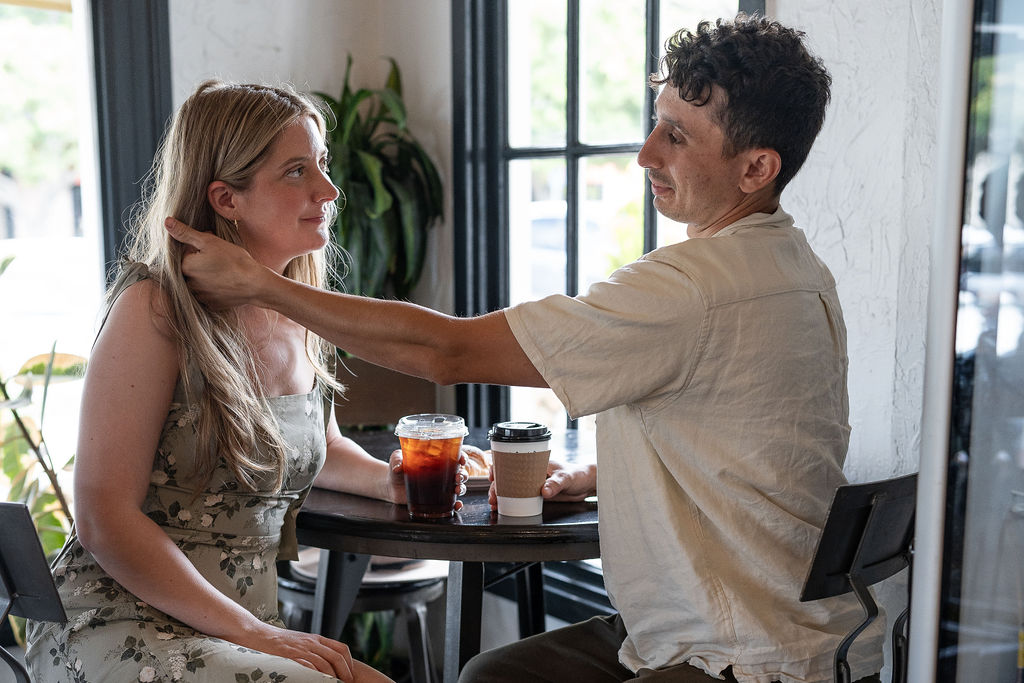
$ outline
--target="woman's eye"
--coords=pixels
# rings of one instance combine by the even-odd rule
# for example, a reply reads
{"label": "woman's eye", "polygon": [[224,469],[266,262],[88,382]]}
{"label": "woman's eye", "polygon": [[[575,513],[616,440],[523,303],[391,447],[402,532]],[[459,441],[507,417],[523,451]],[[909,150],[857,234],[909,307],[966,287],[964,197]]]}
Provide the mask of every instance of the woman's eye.
{"label": "woman's eye", "polygon": [[304,171],[303,167],[299,166],[287,172],[286,175],[290,177],[301,177]]}
{"label": "woman's eye", "polygon": [[328,170],[330,159],[329,157],[323,157],[320,161],[320,168],[325,171]]}

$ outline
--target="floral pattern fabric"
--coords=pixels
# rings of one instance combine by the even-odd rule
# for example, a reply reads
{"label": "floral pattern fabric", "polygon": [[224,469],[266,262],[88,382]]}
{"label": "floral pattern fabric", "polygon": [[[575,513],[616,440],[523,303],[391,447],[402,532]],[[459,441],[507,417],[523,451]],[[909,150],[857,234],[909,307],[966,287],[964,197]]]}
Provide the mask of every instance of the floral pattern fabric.
{"label": "floral pattern fabric", "polygon": [[[275,492],[269,479],[260,481],[256,491],[243,490],[223,461],[198,495],[189,477],[194,465],[196,405],[186,400],[180,382],[158,444],[143,510],[171,538],[207,581],[260,619],[279,626],[276,560],[294,558],[294,517],[325,458],[324,406],[319,388],[307,394],[268,398],[268,404],[290,449],[283,487]],[[202,634],[140,600],[106,573],[80,543],[74,530],[51,568],[69,620],[66,624],[29,622],[26,660],[33,680],[42,683],[168,683],[172,681],[226,683],[324,682],[338,680],[281,657],[262,653]]]}

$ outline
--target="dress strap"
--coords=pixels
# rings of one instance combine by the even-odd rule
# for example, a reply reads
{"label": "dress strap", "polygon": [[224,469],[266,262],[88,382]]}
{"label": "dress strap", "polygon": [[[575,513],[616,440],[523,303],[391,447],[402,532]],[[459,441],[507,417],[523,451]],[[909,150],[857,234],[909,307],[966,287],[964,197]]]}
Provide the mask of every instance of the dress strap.
{"label": "dress strap", "polygon": [[119,275],[108,291],[104,315],[97,332],[97,336],[104,327],[115,302],[127,288],[137,283],[152,277],[149,267],[145,263],[135,262],[128,262],[123,266]]}

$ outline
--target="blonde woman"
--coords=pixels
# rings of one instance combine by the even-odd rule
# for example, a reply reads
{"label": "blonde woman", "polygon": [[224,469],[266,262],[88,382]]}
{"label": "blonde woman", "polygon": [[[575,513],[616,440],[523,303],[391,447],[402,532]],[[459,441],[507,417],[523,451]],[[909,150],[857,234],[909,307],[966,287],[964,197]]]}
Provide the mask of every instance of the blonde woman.
{"label": "blonde woman", "polygon": [[74,483],[76,527],[52,569],[70,619],[67,625],[30,624],[27,660],[36,681],[106,683],[137,681],[388,681],[388,677],[353,659],[345,645],[328,638],[287,630],[278,619],[275,560],[295,557],[294,516],[314,477],[318,485],[401,503],[405,501],[402,474],[341,436],[329,405],[335,384],[325,365],[333,350],[296,323],[272,311],[251,306],[211,313],[189,294],[180,269],[182,246],[165,236],[164,217],[174,215],[244,247],[257,261],[289,278],[317,287],[325,283],[324,255],[339,193],[325,173],[324,120],[312,102],[288,89],[210,81],[201,85],[176,114],[153,168],[150,195],[136,218],[128,261],[109,293],[107,318],[96,340],[85,383]]}

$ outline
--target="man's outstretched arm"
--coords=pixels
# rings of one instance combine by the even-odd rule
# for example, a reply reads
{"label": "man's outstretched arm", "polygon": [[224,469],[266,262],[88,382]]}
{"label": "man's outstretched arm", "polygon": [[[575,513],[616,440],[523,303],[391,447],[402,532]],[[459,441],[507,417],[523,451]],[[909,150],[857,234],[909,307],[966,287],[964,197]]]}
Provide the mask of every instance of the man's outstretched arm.
{"label": "man's outstretched arm", "polygon": [[515,339],[502,310],[472,318],[452,317],[408,302],[388,301],[325,291],[288,279],[259,264],[243,249],[210,234],[196,231],[171,217],[165,222],[170,235],[190,248],[181,265],[195,296],[213,308],[228,308],[247,304],[275,310],[343,349],[370,362],[443,384],[473,382],[540,387],[548,386]]}

